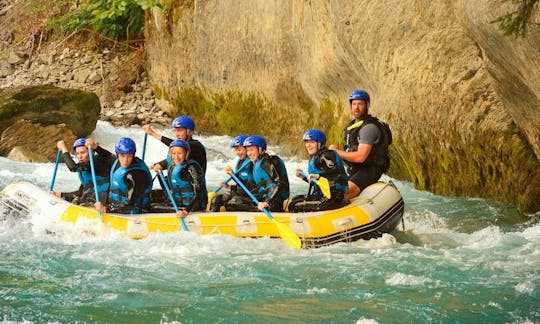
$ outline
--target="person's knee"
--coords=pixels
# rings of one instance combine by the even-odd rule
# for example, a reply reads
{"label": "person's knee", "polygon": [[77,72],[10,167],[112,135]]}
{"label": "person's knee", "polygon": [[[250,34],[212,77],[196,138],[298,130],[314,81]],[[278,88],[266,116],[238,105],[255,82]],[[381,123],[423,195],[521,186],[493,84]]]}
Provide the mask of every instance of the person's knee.
{"label": "person's knee", "polygon": [[210,203],[210,208],[209,208],[212,212],[216,212],[220,211],[221,206],[225,204],[223,203],[222,199],[222,195],[218,195],[214,197],[213,198]]}
{"label": "person's knee", "polygon": [[349,200],[356,197],[360,194],[361,190],[356,184],[350,181],[347,183],[349,184],[348,189],[345,194],[345,199]]}

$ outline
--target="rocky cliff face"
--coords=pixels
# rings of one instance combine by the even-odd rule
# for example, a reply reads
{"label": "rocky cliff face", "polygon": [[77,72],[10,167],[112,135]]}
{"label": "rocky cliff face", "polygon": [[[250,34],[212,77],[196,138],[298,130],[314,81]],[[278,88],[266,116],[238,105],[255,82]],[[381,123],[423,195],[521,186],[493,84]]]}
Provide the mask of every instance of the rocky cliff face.
{"label": "rocky cliff face", "polygon": [[[147,17],[147,44],[150,76],[162,108],[173,115],[180,108],[185,110],[182,94],[188,89],[200,89],[211,102],[212,96],[234,91],[262,96],[263,107],[252,107],[246,114],[265,112],[283,116],[280,121],[288,121],[287,132],[273,138],[284,143],[297,141],[306,127],[323,127],[327,132],[336,133],[348,115],[347,94],[356,87],[366,89],[372,96],[371,113],[389,122],[394,132],[391,175],[398,178],[410,180],[419,188],[447,195],[479,196],[510,202],[525,211],[538,211],[540,207],[540,29],[532,25],[527,38],[505,38],[490,21],[513,9],[498,2],[485,0],[429,1],[396,0],[378,1],[311,1],[243,0],[231,2],[196,1],[173,1],[166,13],[153,9]],[[282,125],[260,124],[262,134]],[[226,105],[221,101],[214,104],[218,112]],[[238,129],[221,127],[224,133]],[[540,23],[540,13],[536,12],[535,20]]]}

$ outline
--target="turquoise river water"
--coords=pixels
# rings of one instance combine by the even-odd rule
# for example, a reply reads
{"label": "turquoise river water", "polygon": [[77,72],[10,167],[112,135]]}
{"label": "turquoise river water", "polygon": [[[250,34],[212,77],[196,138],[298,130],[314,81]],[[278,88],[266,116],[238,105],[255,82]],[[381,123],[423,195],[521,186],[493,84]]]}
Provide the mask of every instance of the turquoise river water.
{"label": "turquoise river water", "polygon": [[[0,207],[0,320],[4,323],[250,323],[509,323],[540,323],[540,215],[521,215],[513,208],[500,203],[474,198],[447,198],[416,190],[410,184],[386,178],[396,184],[405,199],[404,232],[401,226],[394,232],[377,239],[306,250],[294,250],[278,239],[243,239],[218,235],[199,236],[193,233],[154,234],[144,240],[133,240],[114,234],[103,237],[94,236],[71,225],[57,225],[52,236],[48,225],[40,221],[39,214],[47,211],[33,211],[33,216],[22,221],[13,219],[4,207]],[[0,157],[0,188],[19,180],[30,181],[45,189],[49,186],[54,164],[18,163]],[[234,161],[234,154],[228,147],[230,136],[198,136],[208,149],[209,162],[207,180],[210,191],[226,176],[222,169]],[[143,134],[140,128],[117,128],[101,121],[93,135],[105,148],[112,149],[115,140],[122,136],[133,136],[141,149]],[[79,179],[61,163],[55,185],[56,190],[75,190]],[[165,155],[166,147],[153,139],[148,139],[146,162],[157,161]],[[291,175],[298,166],[306,168],[306,157],[285,159]],[[306,191],[308,186],[290,175],[293,192],[298,194]],[[276,153],[280,148],[270,146],[269,151]]]}

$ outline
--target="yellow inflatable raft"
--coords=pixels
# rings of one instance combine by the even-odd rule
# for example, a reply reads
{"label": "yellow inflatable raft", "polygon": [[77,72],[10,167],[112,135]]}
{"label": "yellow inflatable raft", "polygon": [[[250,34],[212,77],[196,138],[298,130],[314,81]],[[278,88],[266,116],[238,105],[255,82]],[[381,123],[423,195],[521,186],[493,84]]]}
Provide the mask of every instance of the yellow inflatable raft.
{"label": "yellow inflatable raft", "polygon": [[[307,213],[271,212],[274,219],[289,226],[301,239],[303,248],[319,247],[340,242],[348,242],[376,237],[394,230],[402,218],[404,211],[404,202],[399,192],[392,182],[378,182],[363,190],[360,196],[354,199],[347,205],[339,209]],[[263,212],[192,212],[185,220],[189,231],[201,234],[222,234],[240,237],[281,237],[278,229]],[[18,208],[43,211],[52,222],[56,221],[73,223],[95,221],[97,227],[100,221],[98,213],[94,209],[71,204],[28,182],[19,182],[8,185],[1,193],[10,198]],[[137,215],[111,214],[103,213],[101,221],[107,226],[132,238],[141,239],[153,232],[177,232],[182,231],[179,220],[172,213],[153,213]]]}

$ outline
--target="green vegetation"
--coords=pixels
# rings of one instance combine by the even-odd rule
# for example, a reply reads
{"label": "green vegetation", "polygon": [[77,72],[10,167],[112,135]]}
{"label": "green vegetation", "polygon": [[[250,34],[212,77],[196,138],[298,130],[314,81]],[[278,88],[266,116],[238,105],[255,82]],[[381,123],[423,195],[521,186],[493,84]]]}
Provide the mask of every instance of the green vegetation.
{"label": "green vegetation", "polygon": [[163,9],[163,6],[155,0],[85,0],[73,9],[71,1],[58,1],[58,3],[63,4],[63,10],[67,10],[65,14],[59,16],[53,19],[48,23],[50,28],[62,34],[71,34],[86,29],[103,36],[116,40],[123,40],[140,39],[144,38],[145,10],[152,7]]}
{"label": "green vegetation", "polygon": [[[347,119],[347,114],[343,114],[343,107],[341,102],[333,102],[328,99],[323,100],[320,106],[306,107],[299,109],[289,103],[277,103],[269,101],[264,94],[256,92],[250,92],[228,91],[224,93],[206,93],[199,88],[184,89],[170,101],[176,107],[171,113],[172,115],[189,114],[197,120],[197,129],[209,133],[235,135],[243,133],[252,134],[263,134],[271,144],[280,144],[287,148],[289,154],[297,154],[305,151],[301,137],[305,130],[312,128],[319,128],[327,133],[328,143],[339,143],[341,139],[341,130]],[[162,91],[158,91],[162,97]],[[295,97],[302,97],[301,94]]]}
{"label": "green vegetation", "polygon": [[519,36],[523,37],[526,36],[529,24],[534,24],[531,20],[533,16],[533,13],[538,4],[539,0],[501,0],[504,2],[510,2],[517,5],[517,9],[509,13],[500,17],[491,23],[498,23],[500,30],[502,30],[503,34],[507,36]]}
{"label": "green vegetation", "polygon": [[[215,104],[210,101],[202,90],[195,88],[188,89],[184,89],[178,96],[172,98],[170,101],[176,109],[172,114],[174,116],[185,114],[190,115],[195,117],[197,121],[197,130],[204,130],[211,133],[215,132],[217,128],[217,124],[215,116],[217,112]],[[167,95],[165,99],[170,97]]]}
{"label": "green vegetation", "polygon": [[516,205],[522,211],[536,211],[540,209],[540,182],[538,161],[532,150],[515,130],[515,125],[509,125],[504,137],[499,131],[479,129],[475,131],[473,138],[464,139],[451,132],[445,134],[445,143],[453,143],[449,145],[433,145],[433,138],[436,138],[436,134],[425,129],[423,133],[414,134],[414,138],[401,136],[394,138],[394,142],[391,148],[391,176],[400,179],[407,179],[414,183],[415,187],[421,190],[428,190],[434,193],[447,196],[454,195],[490,198]]}

